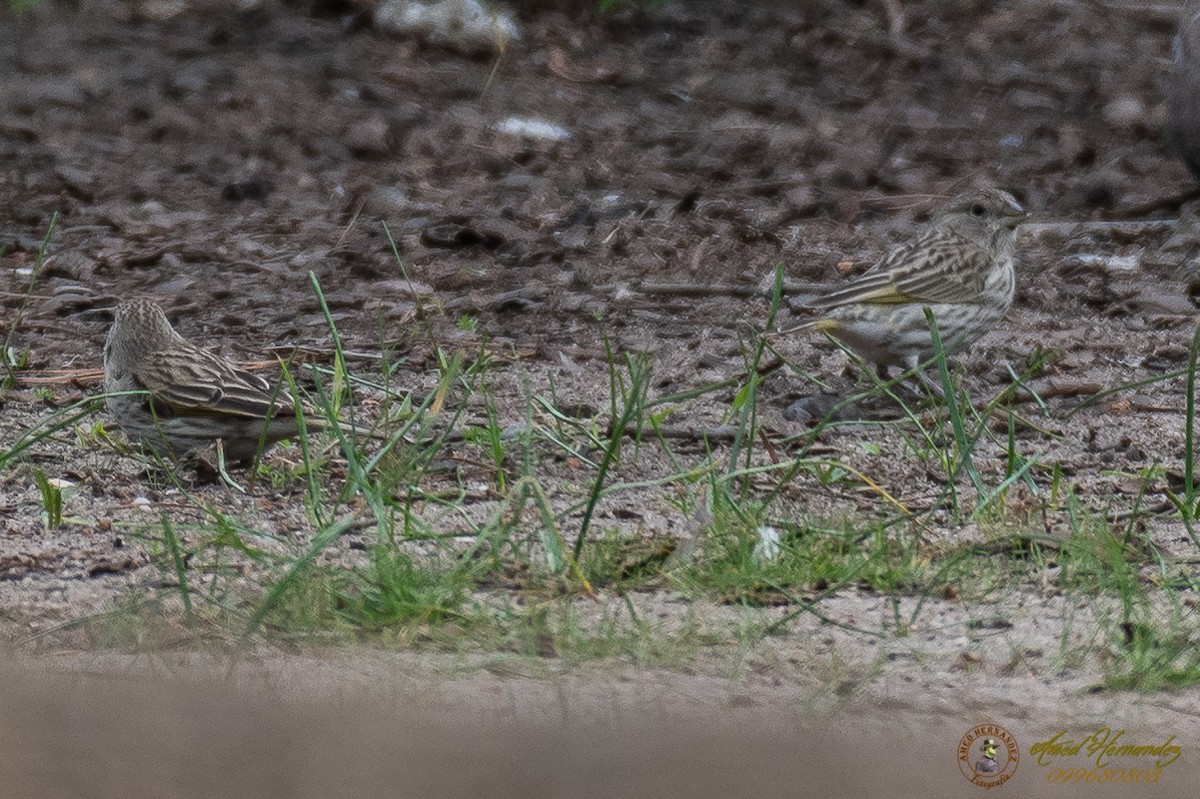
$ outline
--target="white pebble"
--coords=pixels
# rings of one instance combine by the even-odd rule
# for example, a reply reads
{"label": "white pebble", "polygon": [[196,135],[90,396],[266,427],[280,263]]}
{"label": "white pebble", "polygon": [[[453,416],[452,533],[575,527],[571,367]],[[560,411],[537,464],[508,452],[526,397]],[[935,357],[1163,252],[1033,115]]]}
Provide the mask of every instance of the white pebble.
{"label": "white pebble", "polygon": [[1130,128],[1142,123],[1146,116],[1146,108],[1140,100],[1131,96],[1122,96],[1116,98],[1105,105],[1102,111],[1102,117],[1107,124],[1120,128]]}
{"label": "white pebble", "polygon": [[779,559],[781,551],[780,542],[780,531],[772,526],[760,526],[757,528],[758,538],[753,553],[756,560],[760,561],[774,561]]}
{"label": "white pebble", "polygon": [[570,138],[570,132],[564,127],[542,120],[532,118],[510,117],[492,125],[492,129],[502,134],[549,141],[562,141]]}

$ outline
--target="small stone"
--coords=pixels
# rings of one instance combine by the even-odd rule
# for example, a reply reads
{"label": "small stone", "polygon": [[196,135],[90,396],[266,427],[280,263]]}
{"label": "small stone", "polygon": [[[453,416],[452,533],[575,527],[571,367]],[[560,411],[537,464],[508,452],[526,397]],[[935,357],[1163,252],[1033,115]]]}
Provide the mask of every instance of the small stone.
{"label": "small stone", "polygon": [[49,77],[31,82],[27,86],[24,99],[28,106],[20,102],[19,107],[23,110],[27,108],[34,110],[46,105],[79,108],[85,107],[89,101],[88,95],[77,81],[61,77]]}
{"label": "small stone", "polygon": [[512,136],[554,142],[568,140],[571,134],[566,128],[547,121],[533,118],[509,117],[492,125],[492,129],[499,133]]}
{"label": "small stone", "polygon": [[1102,117],[1106,123],[1114,127],[1126,129],[1144,124],[1147,113],[1145,105],[1137,98],[1130,96],[1121,96],[1107,103],[1102,110]]}
{"label": "small stone", "polygon": [[771,526],[764,525],[757,528],[758,540],[754,543],[753,557],[760,562],[771,562],[779,560],[781,553],[781,535],[778,528]]}
{"label": "small stone", "polygon": [[183,13],[187,8],[186,0],[145,0],[137,7],[141,14],[151,19],[161,21],[170,19]]}
{"label": "small stone", "polygon": [[510,41],[520,39],[520,30],[511,12],[493,4],[485,6],[476,0],[443,0],[428,4],[411,0],[387,0],[375,10],[374,24],[382,30],[393,33],[415,36],[431,44],[469,55],[490,52],[503,52]]}
{"label": "small stone", "polygon": [[828,417],[832,420],[839,420],[847,418],[846,409],[837,407],[844,401],[836,395],[820,394],[802,398],[790,404],[782,413],[783,418],[788,421],[805,424],[811,424]]}
{"label": "small stone", "polygon": [[91,278],[94,274],[97,264],[96,260],[80,250],[66,250],[50,256],[46,259],[43,268],[43,275],[79,281]]}
{"label": "small stone", "polygon": [[344,138],[347,147],[354,157],[367,159],[387,157],[390,153],[388,123],[380,116],[373,116],[351,124],[347,127]]}
{"label": "small stone", "polygon": [[1054,110],[1059,110],[1062,106],[1055,98],[1044,92],[1020,88],[1009,90],[1007,100],[1016,108],[1022,110],[1033,110],[1037,109]]}
{"label": "small stone", "polygon": [[363,212],[373,216],[386,218],[407,212],[411,206],[411,200],[408,193],[403,187],[396,185],[381,185],[371,188],[363,197]]}
{"label": "small stone", "polygon": [[52,289],[50,298],[44,302],[44,309],[58,316],[67,316],[90,310],[96,305],[96,294],[89,286],[81,283],[64,281],[59,283]]}
{"label": "small stone", "polygon": [[64,184],[71,194],[80,199],[90,201],[94,198],[96,179],[93,173],[80,169],[60,164],[54,171],[56,176]]}
{"label": "small stone", "polygon": [[529,189],[545,182],[544,178],[523,172],[516,172],[504,176],[499,182],[500,187],[507,189],[511,189],[522,190]]}
{"label": "small stone", "polygon": [[231,201],[252,200],[265,200],[269,192],[269,187],[265,181],[254,177],[232,182],[223,187],[221,195],[223,199]]}
{"label": "small stone", "polygon": [[1080,266],[1095,268],[1110,272],[1133,272],[1138,270],[1140,266],[1140,259],[1136,253],[1122,256],[1101,254],[1079,254],[1074,256],[1069,260]]}

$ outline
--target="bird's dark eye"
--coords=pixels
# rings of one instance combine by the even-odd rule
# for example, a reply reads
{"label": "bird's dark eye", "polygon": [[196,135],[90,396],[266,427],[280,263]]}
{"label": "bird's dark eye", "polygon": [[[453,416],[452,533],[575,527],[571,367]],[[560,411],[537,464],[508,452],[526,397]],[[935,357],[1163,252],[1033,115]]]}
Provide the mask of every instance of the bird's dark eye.
{"label": "bird's dark eye", "polygon": [[986,210],[984,206],[980,204],[974,204],[971,209],[971,214],[976,217],[982,217],[986,215]]}

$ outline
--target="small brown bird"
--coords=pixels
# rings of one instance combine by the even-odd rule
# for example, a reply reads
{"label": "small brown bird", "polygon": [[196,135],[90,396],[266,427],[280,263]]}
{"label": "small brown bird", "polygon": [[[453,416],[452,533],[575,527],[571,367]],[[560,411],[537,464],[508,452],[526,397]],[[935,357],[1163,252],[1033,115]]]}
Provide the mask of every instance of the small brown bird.
{"label": "small brown bird", "polygon": [[[119,304],[104,349],[104,386],[109,410],[127,436],[160,454],[176,458],[220,441],[227,460],[249,461],[263,449],[298,433],[297,411],[286,390],[278,391],[262,378],[241,369],[216,354],[190,343],[174,330],[160,307],[149,300],[133,300]],[[308,430],[325,428],[323,421],[308,414],[304,416]]]}
{"label": "small brown bird", "polygon": [[1166,146],[1187,165],[1195,177],[1200,181],[1200,1],[1189,0],[1185,3],[1174,45],[1174,61],[1166,82],[1167,114],[1163,131]]}
{"label": "small brown bird", "polygon": [[960,193],[937,211],[926,232],[890,251],[856,280],[809,303],[808,308],[820,317],[793,330],[824,330],[868,362],[874,363],[885,378],[890,366],[910,370],[933,357],[930,332],[923,308],[930,307],[933,311],[946,353],[964,349],[998,324],[1010,307],[1015,291],[1016,227],[1027,215],[1011,194],[993,188]]}

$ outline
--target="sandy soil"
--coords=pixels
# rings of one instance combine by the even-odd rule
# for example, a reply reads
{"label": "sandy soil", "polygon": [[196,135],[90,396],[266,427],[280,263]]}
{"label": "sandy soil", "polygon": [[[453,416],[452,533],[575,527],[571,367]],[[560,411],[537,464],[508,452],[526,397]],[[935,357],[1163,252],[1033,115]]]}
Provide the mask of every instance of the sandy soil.
{"label": "sandy soil", "polygon": [[[1018,300],[1006,323],[960,359],[972,396],[992,397],[1041,350],[1053,353],[1033,382],[1047,406],[1021,405],[1040,428],[1017,431],[1022,454],[1054,465],[1096,513],[1132,508],[1152,466],[1167,469],[1139,502],[1154,511],[1183,463],[1183,381],[1154,382],[1069,414],[1095,392],[1184,367],[1193,326],[1194,226],[1171,199],[1192,189],[1192,178],[1157,141],[1175,10],[1156,3],[906,2],[904,34],[890,37],[881,4],[826,1],[791,7],[678,3],[651,17],[527,12],[521,37],[496,64],[379,33],[336,3],[183,13],[162,20],[49,10],[19,21],[0,16],[0,269],[0,330],[10,330],[53,213],[59,215],[46,262],[11,341],[30,356],[17,388],[0,396],[0,446],[63,406],[99,390],[94,375],[112,304],[134,293],[159,298],[183,332],[241,360],[329,350],[329,337],[308,277],[316,274],[359,370],[385,347],[401,363],[396,382],[420,395],[434,386],[435,347],[496,353],[490,386],[505,415],[519,423],[528,390],[585,414],[605,411],[608,379],[604,347],[651,356],[654,397],[716,382],[743,370],[740,337],[767,318],[767,301],[752,290],[781,263],[790,282],[835,283],[845,261],[860,269],[919,224],[933,203],[967,185],[992,182],[1013,191],[1033,214],[1022,234]],[[1096,618],[1111,609],[1064,596],[1052,581],[993,598],[985,613],[1005,621],[994,629],[964,626],[984,612],[949,599],[930,603],[914,636],[878,642],[803,617],[734,672],[722,654],[684,674],[624,670],[498,676],[472,660],[451,680],[435,657],[380,667],[380,653],[260,661],[271,685],[287,685],[316,669],[327,675],[313,707],[381,671],[411,671],[450,697],[434,715],[474,705],[528,707],[535,724],[559,714],[562,695],[580,696],[570,718],[627,713],[648,695],[657,711],[759,717],[791,730],[810,714],[847,717],[846,737],[902,729],[934,748],[905,751],[936,770],[965,727],[991,719],[1032,741],[1070,723],[1164,730],[1198,742],[1196,692],[1140,697],[1090,694],[1103,669],[1095,658],[1065,669],[1055,656],[1067,645],[1098,646]],[[170,510],[185,524],[200,515],[174,488],[110,449],[83,446],[68,429],[0,475],[0,607],[10,639],[45,650],[46,632],[162,578],[133,532]],[[819,445],[867,474],[917,513],[931,507],[943,483],[893,430],[868,427],[823,434]],[[772,377],[761,400],[764,425],[777,436],[805,430],[782,412],[816,387],[805,371],[846,392],[861,381],[850,362],[824,341],[794,338],[779,345],[801,367]],[[195,495],[269,532],[304,534],[299,488],[257,487],[246,497],[212,484]],[[694,521],[650,490],[605,500],[598,516],[609,529],[683,535]],[[877,494],[798,481],[775,510],[798,517],[880,511]],[[51,647],[42,655],[70,678],[43,690],[71,698],[90,672],[141,674],[142,660]],[[825,614],[883,628],[894,609],[882,597],[852,589],[822,603]],[[74,484],[64,528],[44,531],[32,465]],[[703,429],[723,422],[730,394],[709,395],[677,410],[674,422]],[[1052,536],[1065,532],[1068,514],[1014,493],[1010,510]],[[558,509],[577,499],[571,463],[546,456],[538,465]],[[544,119],[570,132],[563,142],[511,136],[495,128],[509,117]],[[648,479],[671,467],[650,445],[621,464],[613,480]],[[1165,552],[1185,556],[1192,548],[1179,524],[1155,518],[1149,536]],[[935,515],[934,539],[986,538],[990,531]],[[680,614],[676,596],[638,595],[638,606],[667,620]],[[985,444],[976,461],[994,475],[1006,453]],[[351,535],[329,557],[353,560],[363,543]],[[497,502],[482,490],[469,512],[492,513]],[[698,611],[726,624],[737,612],[716,605]],[[703,454],[697,441],[678,444],[684,458]]]}

